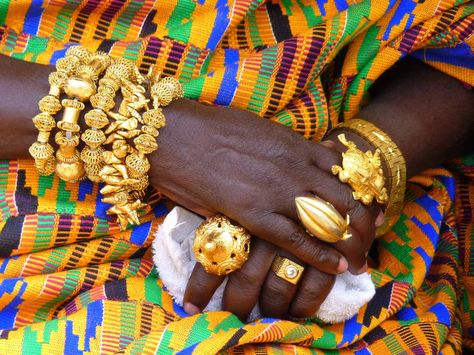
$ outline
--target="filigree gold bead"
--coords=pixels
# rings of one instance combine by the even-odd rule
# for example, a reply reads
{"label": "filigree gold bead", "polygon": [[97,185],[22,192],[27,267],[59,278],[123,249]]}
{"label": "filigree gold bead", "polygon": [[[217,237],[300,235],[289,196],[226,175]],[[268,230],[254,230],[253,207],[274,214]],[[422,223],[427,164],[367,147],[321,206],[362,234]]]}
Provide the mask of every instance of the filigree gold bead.
{"label": "filigree gold bead", "polygon": [[65,181],[74,183],[79,181],[84,178],[85,174],[84,164],[80,161],[72,163],[60,162],[56,162],[55,172],[58,177]]}
{"label": "filigree gold bead", "polygon": [[115,104],[114,100],[110,96],[99,93],[101,94],[96,94],[90,97],[90,101],[91,103],[94,108],[99,108],[105,111],[108,111],[114,108]]}
{"label": "filigree gold bead", "polygon": [[75,149],[74,154],[68,155],[69,154],[64,154],[62,150],[60,149],[56,151],[56,158],[58,162],[62,162],[72,164],[70,163],[75,163],[81,161],[80,157],[80,153],[76,150]]}
{"label": "filigree gold bead", "polygon": [[98,79],[98,74],[94,68],[89,65],[82,65],[78,67],[75,74],[83,78],[86,78],[94,82],[96,82]]}
{"label": "filigree gold bead", "polygon": [[54,153],[54,149],[49,143],[45,143],[35,142],[30,146],[29,151],[30,155],[36,160],[36,159],[40,160],[44,160],[48,159],[52,157]]}
{"label": "filigree gold bead", "polygon": [[166,86],[164,85],[160,85],[160,83],[152,85],[151,94],[154,99],[157,100],[160,106],[166,106],[170,104],[173,99],[173,94],[171,90]]}
{"label": "filigree gold bead", "polygon": [[159,83],[160,85],[167,86],[172,93],[173,99],[182,98],[184,94],[183,88],[181,82],[180,84],[179,80],[173,77],[164,77]]}
{"label": "filigree gold bead", "polygon": [[83,110],[85,107],[85,105],[81,102],[76,100],[70,99],[63,99],[61,102],[63,107],[67,107],[72,108],[79,110]]}
{"label": "filigree gold bead", "polygon": [[116,92],[116,91],[112,86],[108,85],[103,85],[103,83],[99,82],[98,94],[100,94],[108,96],[113,98],[115,96]]}
{"label": "filigree gold bead", "polygon": [[90,61],[91,65],[93,65],[99,73],[106,69],[112,62],[112,58],[105,52],[101,51],[97,51],[92,57]]}
{"label": "filigree gold bead", "polygon": [[65,58],[61,58],[57,60],[56,65],[57,70],[65,72],[67,74],[71,74],[77,69],[80,64],[80,59],[76,57],[69,57]]}
{"label": "filigree gold bead", "polygon": [[55,142],[59,145],[63,147],[76,147],[79,143],[79,134],[72,133],[69,137],[68,134],[66,134],[70,132],[60,131],[56,133],[55,138]]}
{"label": "filigree gold bead", "polygon": [[50,114],[55,114],[59,111],[60,111],[62,107],[60,102],[59,99],[53,96],[49,95],[48,95],[46,96],[45,96],[40,100],[38,104],[40,111],[49,113]]}
{"label": "filigree gold bead", "polygon": [[129,154],[126,158],[126,162],[127,168],[129,168],[131,175],[135,176],[133,177],[142,176],[148,172],[150,168],[150,164],[147,158],[144,156],[140,154],[136,153],[131,153],[133,154]]}
{"label": "filigree gold bead", "polygon": [[50,74],[48,78],[49,84],[52,86],[57,86],[61,88],[63,87],[68,78],[68,76],[66,73],[59,71],[58,71]]}
{"label": "filigree gold bead", "polygon": [[80,101],[68,99],[64,99],[61,103],[63,104],[64,110],[63,117],[61,121],[57,123],[57,127],[63,130],[73,132],[80,132],[80,127],[77,123],[79,117],[80,111],[84,109],[85,105]]}
{"label": "filigree gold bead", "polygon": [[120,78],[116,77],[113,75],[106,74],[106,76],[102,77],[99,81],[99,92],[101,92],[101,90],[107,90],[111,92],[111,95],[115,95],[115,94],[120,88]]}
{"label": "filigree gold bead", "polygon": [[159,136],[159,132],[155,127],[147,125],[143,125],[141,129],[144,133],[152,136],[156,138],[157,137]]}
{"label": "filigree gold bead", "polygon": [[99,173],[102,169],[104,164],[100,164],[85,164],[84,169],[85,167],[86,174],[89,180],[90,180],[97,183],[101,182],[101,178],[99,174]]}
{"label": "filigree gold bead", "polygon": [[92,80],[80,77],[72,77],[67,80],[64,86],[64,90],[67,95],[71,97],[74,97],[82,101],[86,100],[96,93],[96,86]]}
{"label": "filigree gold bead", "polygon": [[[140,192],[143,192],[149,185],[149,179],[147,175],[145,175],[138,178],[138,182],[134,183],[130,185],[130,189],[133,190]],[[139,196],[133,196],[139,198],[143,197],[141,196],[137,195]]]}
{"label": "filigree gold bead", "polygon": [[77,57],[80,61],[80,62],[85,64],[89,62],[92,55],[92,53],[88,50],[83,47],[78,45],[79,46],[74,46],[69,48],[66,52],[66,57]]}
{"label": "filigree gold bead", "polygon": [[106,137],[103,131],[99,130],[87,129],[82,135],[81,137],[84,142],[88,145],[93,148],[96,148],[100,146],[106,141]]}
{"label": "filigree gold bead", "polygon": [[38,130],[43,131],[49,132],[50,131],[56,127],[56,123],[54,118],[50,114],[46,112],[43,112],[38,114],[33,118],[33,122],[35,126]]}
{"label": "filigree gold bead", "polygon": [[141,134],[133,140],[136,149],[140,152],[145,154],[149,154],[156,150],[158,147],[158,145],[155,138],[151,135],[147,134]]}
{"label": "filigree gold bead", "polygon": [[81,160],[85,163],[89,165],[96,165],[101,164],[103,163],[103,159],[102,157],[104,150],[102,147],[98,147],[93,149],[87,146],[82,149],[81,154]]}
{"label": "filigree gold bead", "polygon": [[106,76],[114,76],[118,78],[127,80],[130,79],[132,72],[132,68],[124,64],[120,63],[118,64],[113,64],[108,67],[106,71]]}
{"label": "filigree gold bead", "polygon": [[50,158],[42,160],[36,160],[35,162],[35,166],[41,176],[48,176],[54,173],[55,169],[56,162],[54,156],[51,156]]}
{"label": "filigree gold bead", "polygon": [[103,110],[99,109],[92,109],[85,114],[85,121],[87,125],[93,128],[101,129],[102,128],[109,124],[109,120],[106,113]]}
{"label": "filigree gold bead", "polygon": [[145,112],[142,117],[143,121],[146,125],[149,125],[154,127],[157,129],[161,128],[166,125],[166,120],[165,116],[160,108],[156,108],[158,109],[151,109]]}

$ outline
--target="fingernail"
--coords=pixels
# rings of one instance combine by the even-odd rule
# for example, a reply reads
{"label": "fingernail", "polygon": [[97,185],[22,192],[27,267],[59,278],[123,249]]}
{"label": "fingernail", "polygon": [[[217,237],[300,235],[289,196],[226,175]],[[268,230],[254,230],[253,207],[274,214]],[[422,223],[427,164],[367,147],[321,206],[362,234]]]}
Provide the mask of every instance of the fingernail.
{"label": "fingernail", "polygon": [[381,210],[377,217],[375,221],[375,227],[377,227],[381,226],[384,222],[384,214]]}
{"label": "fingernail", "polygon": [[186,313],[190,315],[194,315],[200,313],[201,311],[198,307],[193,304],[188,302],[184,304],[184,309]]}
{"label": "fingernail", "polygon": [[367,272],[368,268],[368,266],[367,261],[357,272],[358,275],[363,273]]}
{"label": "fingernail", "polygon": [[347,258],[341,257],[338,264],[337,271],[339,273],[345,272],[348,268],[348,263],[346,259]]}

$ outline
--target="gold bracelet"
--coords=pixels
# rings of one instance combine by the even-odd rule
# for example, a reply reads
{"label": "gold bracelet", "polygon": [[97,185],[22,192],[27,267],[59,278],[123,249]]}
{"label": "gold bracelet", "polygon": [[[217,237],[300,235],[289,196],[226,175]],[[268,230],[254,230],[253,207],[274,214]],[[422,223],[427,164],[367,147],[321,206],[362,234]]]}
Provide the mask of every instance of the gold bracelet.
{"label": "gold bracelet", "polygon": [[382,160],[386,168],[388,176],[385,176],[389,199],[385,211],[385,220],[382,226],[378,227],[376,231],[377,237],[385,234],[398,218],[402,209],[405,195],[406,183],[406,163],[402,153],[398,147],[387,134],[370,122],[362,119],[352,119],[335,126],[331,131],[331,133],[345,130],[350,131],[358,135],[371,144],[374,148],[379,149]]}
{"label": "gold bracelet", "polygon": [[[102,52],[93,53],[80,46],[75,46],[68,49],[65,57],[58,60],[56,64],[57,71],[49,76],[50,92],[39,103],[40,113],[32,119],[39,132],[37,140],[30,148],[30,152],[35,160],[35,165],[41,175],[49,175],[54,172],[62,179],[69,182],[77,182],[86,176],[92,181],[105,183],[101,190],[103,202],[113,204],[106,213],[116,215],[121,229],[125,229],[129,223],[140,224],[138,211],[146,206],[141,200],[149,183],[148,173],[150,164],[146,156],[157,149],[158,129],[166,125],[162,108],[174,100],[183,97],[183,88],[177,79],[169,77],[163,78],[150,72],[147,80],[139,71],[134,63],[125,59],[114,59]],[[82,131],[79,122],[80,114],[89,100],[93,108],[85,114],[86,131]],[[49,140],[52,131],[56,126],[59,130],[54,137],[59,148],[55,155]],[[147,91],[145,83],[152,85],[150,90],[153,101],[153,108],[149,108],[149,100],[145,95]],[[114,99],[120,89],[123,99],[117,111],[113,111],[116,104]],[[63,119],[56,123],[54,116],[63,108]],[[80,154],[77,148],[81,138],[85,145]],[[64,93],[66,98],[60,99]]]}

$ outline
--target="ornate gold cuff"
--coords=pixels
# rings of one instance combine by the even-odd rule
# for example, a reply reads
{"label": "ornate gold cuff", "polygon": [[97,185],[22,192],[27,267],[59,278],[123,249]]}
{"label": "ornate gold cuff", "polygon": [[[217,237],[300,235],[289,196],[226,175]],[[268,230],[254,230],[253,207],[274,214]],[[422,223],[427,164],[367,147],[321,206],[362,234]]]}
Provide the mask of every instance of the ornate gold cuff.
{"label": "ornate gold cuff", "polygon": [[[173,100],[183,96],[183,89],[177,79],[169,77],[161,79],[159,75],[149,78],[153,108],[149,108],[149,100],[146,96],[145,79],[133,62],[125,59],[114,59],[102,52],[93,53],[80,46],[75,46],[68,49],[65,57],[58,60],[56,64],[57,71],[49,75],[50,93],[39,101],[40,113],[32,119],[39,132],[37,140],[29,149],[40,175],[51,175],[54,171],[62,179],[69,182],[76,182],[86,177],[95,182],[104,182],[105,186],[101,190],[103,197],[102,201],[113,205],[106,213],[117,215],[121,230],[125,229],[128,223],[139,224],[139,210],[146,206],[140,201],[148,184],[147,172],[150,168],[150,164],[146,156],[158,148],[156,140],[158,129],[165,125],[165,118],[160,108],[167,105]],[[89,100],[93,108],[85,114],[86,130],[82,132],[79,123],[79,117]],[[49,140],[52,131],[56,126],[59,130],[54,137],[59,148],[55,155]],[[117,111],[113,111],[115,104],[114,98],[120,89],[123,98]],[[56,123],[54,116],[63,108],[63,119]],[[80,153],[77,148],[81,140],[86,144]],[[60,102],[61,95],[66,97]]]}
{"label": "ornate gold cuff", "polygon": [[380,152],[382,162],[386,169],[386,185],[388,193],[388,202],[384,211],[385,217],[385,221],[383,225],[377,228],[376,235],[380,236],[386,233],[389,229],[397,220],[402,210],[406,186],[406,163],[402,153],[398,147],[387,134],[370,122],[362,119],[352,119],[335,126],[331,132],[351,131],[364,139]]}

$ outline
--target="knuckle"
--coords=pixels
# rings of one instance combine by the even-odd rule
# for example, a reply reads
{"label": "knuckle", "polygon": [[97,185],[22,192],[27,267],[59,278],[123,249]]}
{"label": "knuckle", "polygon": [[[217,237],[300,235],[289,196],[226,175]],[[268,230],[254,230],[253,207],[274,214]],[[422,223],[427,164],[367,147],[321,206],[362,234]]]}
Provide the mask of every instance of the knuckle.
{"label": "knuckle", "polygon": [[314,260],[321,264],[329,264],[332,260],[332,255],[330,251],[326,248],[322,247],[317,247],[313,249],[312,255]]}
{"label": "knuckle", "polygon": [[260,285],[260,274],[259,272],[260,268],[251,268],[254,270],[238,271],[234,272],[229,279],[229,282],[237,287],[242,290],[254,289]]}
{"label": "knuckle", "polygon": [[299,231],[298,230],[294,230],[289,234],[288,238],[288,242],[290,247],[294,249],[299,249],[304,245],[305,241],[304,235]]}

